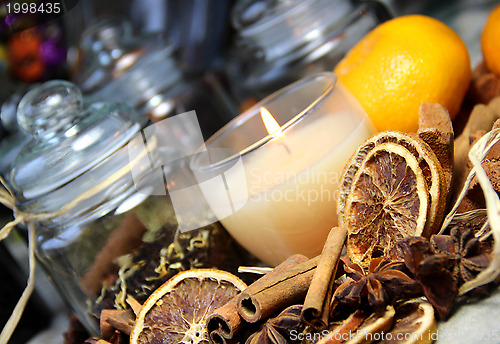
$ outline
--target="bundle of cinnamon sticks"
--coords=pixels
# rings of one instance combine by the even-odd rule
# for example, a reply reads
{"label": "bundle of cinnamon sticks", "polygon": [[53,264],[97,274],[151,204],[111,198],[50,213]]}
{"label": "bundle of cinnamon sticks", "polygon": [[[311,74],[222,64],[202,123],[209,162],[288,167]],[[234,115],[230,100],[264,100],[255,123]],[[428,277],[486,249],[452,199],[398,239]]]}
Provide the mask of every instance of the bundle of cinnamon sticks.
{"label": "bundle of cinnamon sticks", "polygon": [[329,307],[332,296],[333,282],[336,278],[337,267],[344,246],[347,233],[345,229],[336,227],[332,229],[320,256],[311,259],[299,254],[290,257],[271,271],[256,281],[228,303],[214,312],[207,320],[207,328],[211,342],[217,344],[230,343],[234,341],[245,325],[258,323],[291,305],[304,302],[304,307],[301,315],[303,322],[317,329],[323,329],[328,325]]}

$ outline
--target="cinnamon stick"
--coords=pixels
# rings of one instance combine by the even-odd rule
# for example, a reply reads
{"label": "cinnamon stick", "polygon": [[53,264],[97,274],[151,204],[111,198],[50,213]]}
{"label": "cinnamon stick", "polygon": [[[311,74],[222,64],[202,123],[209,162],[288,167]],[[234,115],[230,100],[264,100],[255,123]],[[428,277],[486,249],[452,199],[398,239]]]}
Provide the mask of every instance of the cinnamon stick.
{"label": "cinnamon stick", "polygon": [[441,105],[436,103],[422,103],[419,108],[419,128],[417,134],[423,140],[430,146],[440,163],[444,173],[445,181],[445,188],[443,191],[447,194],[446,202],[450,202],[454,163],[454,132],[452,123],[448,110]]}
{"label": "cinnamon stick", "polygon": [[128,253],[142,244],[142,237],[146,230],[144,225],[134,212],[129,212],[123,219],[119,227],[114,230],[107,240],[105,245],[102,249],[96,256],[92,265],[80,280],[80,285],[85,294],[90,297],[96,297],[102,285],[102,281],[105,275],[115,267],[114,260],[118,257]]}
{"label": "cinnamon stick", "polygon": [[101,313],[100,318],[100,326],[101,334],[103,338],[109,340],[112,336],[116,329],[128,335],[130,335],[132,329],[135,321],[135,317],[130,310],[103,309]]}
{"label": "cinnamon stick", "polygon": [[226,344],[227,342],[227,341],[222,334],[220,329],[216,329],[210,332],[209,331],[209,336],[211,343],[216,344]]}
{"label": "cinnamon stick", "polygon": [[454,147],[454,174],[453,190],[461,190],[463,184],[469,171],[467,165],[469,160],[468,157],[468,153],[473,143],[473,136],[477,135],[478,131],[484,133],[490,130],[493,124],[500,116],[500,112],[496,111],[495,105],[498,100],[492,100],[492,106],[488,105],[478,104],[474,107],[462,132],[455,140]]}
{"label": "cinnamon stick", "polygon": [[486,104],[494,98],[500,95],[500,77],[489,71],[483,60],[474,69],[472,73],[470,87],[467,96],[473,104],[481,103],[482,104]]}
{"label": "cinnamon stick", "polygon": [[238,305],[237,303],[238,312],[242,318],[248,322],[253,323],[257,322],[290,305],[301,303],[306,294],[310,284],[319,259],[319,256],[300,264],[280,274],[270,278],[262,285],[250,286],[241,293],[238,297]]}
{"label": "cinnamon stick", "polygon": [[316,329],[321,330],[327,328],[330,309],[330,304],[333,291],[333,284],[335,280],[338,265],[347,234],[347,229],[340,227],[335,227],[330,232],[322,252],[308,291],[307,292],[301,316],[302,320],[306,324],[310,325]]}
{"label": "cinnamon stick", "polygon": [[212,343],[217,344],[221,344],[226,342],[226,339],[232,339],[240,329],[242,322],[237,310],[237,297],[235,297],[223,306],[219,308],[207,318],[207,330]]}
{"label": "cinnamon stick", "polygon": [[[213,343],[225,343],[227,339],[232,339],[240,329],[242,321],[237,309],[238,300],[238,296],[237,296],[217,310],[207,318],[207,328],[210,337]],[[291,256],[271,271],[260,278],[249,286],[245,291],[254,289],[264,285],[270,279],[308,260],[308,258],[299,254]]]}

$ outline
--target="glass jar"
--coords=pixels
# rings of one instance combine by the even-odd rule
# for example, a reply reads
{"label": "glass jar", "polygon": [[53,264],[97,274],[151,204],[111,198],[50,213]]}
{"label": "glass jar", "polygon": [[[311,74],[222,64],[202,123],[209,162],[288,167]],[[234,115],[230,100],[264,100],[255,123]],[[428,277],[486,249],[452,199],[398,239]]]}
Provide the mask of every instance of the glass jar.
{"label": "glass jar", "polygon": [[[34,214],[48,213],[51,217],[36,222],[36,255],[47,271],[59,291],[91,334],[97,335],[100,310],[104,308],[127,308],[126,297],[131,296],[143,303],[153,290],[178,271],[195,267],[221,267],[234,271],[244,255],[217,222],[182,234],[178,229],[178,223],[164,179],[159,180],[149,164],[159,159],[173,160],[175,150],[160,146],[153,135],[146,144],[140,139],[144,134],[144,122],[127,105],[116,103],[92,103],[84,107],[80,90],[74,84],[64,81],[50,81],[30,91],[22,98],[18,110],[18,121],[21,129],[31,136],[12,164],[8,179],[8,183],[15,196],[17,209]],[[189,180],[189,173],[182,160],[162,167],[163,177],[172,184]],[[161,186],[165,191],[154,194],[144,191],[147,185]]]}
{"label": "glass jar", "polygon": [[210,84],[197,78],[191,78],[184,73],[180,66],[178,49],[164,40],[161,36],[152,34],[140,35],[133,35],[130,23],[119,19],[106,19],[95,22],[83,33],[79,48],[79,59],[73,70],[72,80],[81,87],[82,91],[92,99],[100,101],[115,101],[125,103],[133,107],[138,114],[155,122],[179,113],[195,110],[203,133],[207,138],[235,115],[232,111],[233,104],[218,96],[218,90],[212,88]]}
{"label": "glass jar", "polygon": [[384,6],[377,2],[367,1],[335,0],[266,0],[256,1],[240,0],[235,5],[232,15],[232,21],[236,34],[234,57],[235,63],[231,64],[227,72],[232,91],[241,102],[249,98],[260,99],[281,88],[303,77],[326,71],[331,71],[349,49],[374,27],[390,17]]}

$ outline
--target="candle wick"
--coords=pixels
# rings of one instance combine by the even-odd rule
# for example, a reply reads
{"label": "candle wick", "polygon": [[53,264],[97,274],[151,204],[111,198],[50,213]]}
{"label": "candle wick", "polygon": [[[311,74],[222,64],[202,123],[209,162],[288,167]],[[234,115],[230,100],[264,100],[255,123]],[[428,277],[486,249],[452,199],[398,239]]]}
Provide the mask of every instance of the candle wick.
{"label": "candle wick", "polygon": [[283,140],[285,136],[280,127],[274,134],[279,133],[279,135],[275,136],[275,139],[278,140],[279,145],[281,145],[286,151],[289,155],[292,155],[290,148],[288,146]]}
{"label": "candle wick", "polygon": [[291,155],[291,151],[289,147],[284,143],[280,143],[284,148],[289,155]]}

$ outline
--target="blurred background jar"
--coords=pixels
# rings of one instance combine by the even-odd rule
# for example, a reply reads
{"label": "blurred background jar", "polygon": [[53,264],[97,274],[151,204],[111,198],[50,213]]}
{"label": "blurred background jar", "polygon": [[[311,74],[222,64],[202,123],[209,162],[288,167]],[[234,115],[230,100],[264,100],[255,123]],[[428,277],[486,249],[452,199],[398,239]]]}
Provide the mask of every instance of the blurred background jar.
{"label": "blurred background jar", "polygon": [[236,31],[235,44],[233,48],[233,62],[226,70],[231,90],[239,102],[260,99],[278,89],[305,76],[324,71],[331,71],[336,64],[356,42],[377,25],[390,17],[389,13],[383,5],[376,1],[326,0],[262,0],[258,1],[238,0],[233,8],[231,22]]}
{"label": "blurred background jar", "polygon": [[82,90],[89,101],[115,101],[130,105],[139,115],[156,122],[171,116],[188,111],[195,110],[203,135],[207,138],[234,116],[232,105],[224,97],[220,97],[220,92],[205,80],[188,74],[181,69],[180,52],[177,46],[169,42],[161,35],[154,33],[133,34],[132,25],[126,20],[117,17],[99,20],[93,23],[83,32],[78,49],[78,58],[71,71],[71,78]]}
{"label": "blurred background jar", "polygon": [[[147,141],[142,140],[147,121],[125,104],[100,102],[84,104],[81,92],[76,85],[66,81],[52,80],[32,89],[21,99],[18,109],[18,124],[30,139],[16,156],[7,175],[7,182],[14,193],[17,209],[32,214],[49,213],[50,217],[36,221],[36,255],[60,293],[90,334],[99,334],[98,321],[102,308],[125,309],[129,307],[125,300],[130,296],[143,303],[151,291],[179,271],[196,267],[220,267],[233,271],[244,262],[245,255],[218,223],[191,227],[195,230],[183,233],[179,231],[179,219],[174,211],[169,194],[169,185],[186,183],[189,187],[189,171],[175,149],[165,145],[159,137],[172,137],[164,130],[159,136],[149,135]],[[162,175],[150,164],[164,158],[173,163],[161,166]],[[187,205],[200,206],[201,199],[185,199]],[[163,192],[156,193],[145,191],[153,186],[157,189],[163,188]],[[172,132],[179,128],[171,127]]]}
{"label": "blurred background jar", "polygon": [[[186,50],[181,51],[178,44],[169,43],[163,36],[151,28],[141,33],[135,33],[130,22],[122,17],[105,16],[106,18],[91,22],[79,38],[77,54],[74,49],[70,49],[77,58],[72,61],[68,74],[72,81],[78,85],[84,95],[84,102],[109,101],[124,103],[132,107],[142,120],[156,122],[174,115],[195,110],[203,135],[206,139],[238,113],[236,106],[214,74],[208,73],[201,75],[194,70],[205,71],[207,60],[202,60],[199,55],[192,53],[188,55],[194,59],[192,66],[199,65],[188,73],[180,66],[187,63],[182,57]],[[16,113],[21,96],[39,83],[9,83],[4,93],[0,116],[1,120],[0,128],[7,132],[6,138],[0,142],[0,175],[8,170],[13,160],[29,138],[18,127]],[[33,54],[39,51],[50,51],[59,58],[66,55],[66,48],[58,45],[51,40],[37,43],[45,44],[42,50],[39,44],[31,49]],[[32,42],[31,36],[39,37],[38,30],[30,29],[16,35]],[[44,53],[32,61],[39,61],[49,53]],[[15,38],[16,44],[21,47],[20,38]],[[38,75],[34,80],[43,80],[42,75]],[[51,31],[61,32],[52,27]],[[51,77],[57,76],[52,72]],[[83,9],[87,7],[79,4]],[[54,48],[48,50],[49,45]]]}

